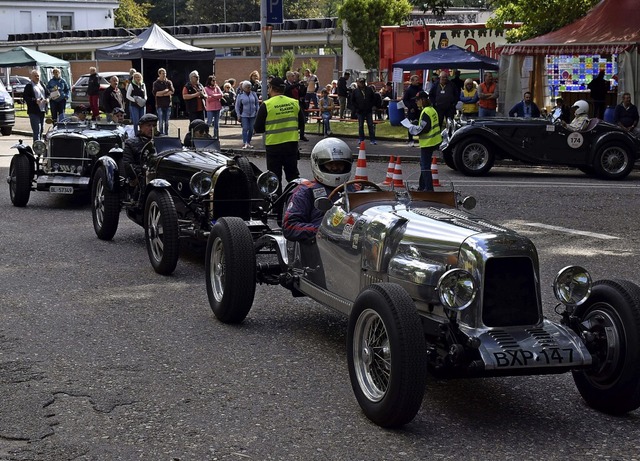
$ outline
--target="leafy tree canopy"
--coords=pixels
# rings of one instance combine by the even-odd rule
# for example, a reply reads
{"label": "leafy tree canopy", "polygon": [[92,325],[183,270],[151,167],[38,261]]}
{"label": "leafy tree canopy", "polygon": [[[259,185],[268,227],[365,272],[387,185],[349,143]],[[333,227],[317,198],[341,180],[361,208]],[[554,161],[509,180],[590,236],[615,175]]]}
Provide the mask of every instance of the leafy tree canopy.
{"label": "leafy tree canopy", "polygon": [[383,25],[398,25],[407,18],[412,9],[411,5],[408,0],[344,0],[338,11],[338,17],[347,23],[347,29],[345,32],[350,46],[362,59],[367,68],[377,68],[379,56],[379,28]]}
{"label": "leafy tree canopy", "polygon": [[114,17],[114,24],[116,27],[133,28],[141,28],[150,26],[150,21],[147,15],[153,6],[149,3],[145,3],[144,1],[137,2],[134,0],[120,0],[119,8],[115,10]]}
{"label": "leafy tree canopy", "polygon": [[601,0],[539,0],[535,1],[527,0],[490,0],[490,5],[494,10],[494,14],[487,23],[490,28],[502,29],[504,24],[510,22],[522,22],[522,27],[508,30],[505,34],[509,43],[517,42],[538,36],[558,29],[585,15],[590,8]]}

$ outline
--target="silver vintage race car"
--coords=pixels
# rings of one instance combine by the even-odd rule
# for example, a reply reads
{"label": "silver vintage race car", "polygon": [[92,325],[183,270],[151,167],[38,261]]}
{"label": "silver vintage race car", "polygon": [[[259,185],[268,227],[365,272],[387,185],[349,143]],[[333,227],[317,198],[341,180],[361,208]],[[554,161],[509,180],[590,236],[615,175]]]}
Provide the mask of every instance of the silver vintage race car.
{"label": "silver vintage race car", "polygon": [[[560,269],[553,285],[559,318],[554,321],[543,316],[538,257],[534,244],[522,235],[467,212],[475,200],[458,196],[454,191],[420,192],[384,190],[370,182],[362,182],[364,190],[350,193],[342,185],[333,192],[342,196],[334,203],[326,198],[316,200],[316,208],[327,210],[314,242],[288,242],[277,228],[254,241],[246,225],[239,218],[221,218],[212,228],[206,252],[206,284],[210,305],[216,317],[224,323],[239,323],[247,316],[254,301],[255,283],[279,284],[291,290],[294,296],[307,296],[348,316],[347,355],[350,378],[356,398],[367,417],[380,426],[395,427],[412,421],[422,403],[428,371],[441,378],[487,377],[572,372],[579,393],[590,406],[606,413],[622,414],[640,407],[640,288],[629,281],[603,280],[592,283],[589,273],[578,265]],[[272,262],[259,261],[270,254]]]}

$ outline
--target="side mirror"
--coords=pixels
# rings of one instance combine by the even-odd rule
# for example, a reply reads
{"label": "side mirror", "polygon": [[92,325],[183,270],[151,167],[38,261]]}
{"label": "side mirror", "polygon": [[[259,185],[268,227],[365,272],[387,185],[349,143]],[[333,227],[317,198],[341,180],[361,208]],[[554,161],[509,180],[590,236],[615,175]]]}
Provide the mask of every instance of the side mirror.
{"label": "side mirror", "polygon": [[326,197],[319,197],[315,199],[314,203],[314,207],[320,211],[325,212],[332,208],[333,204],[331,200]]}

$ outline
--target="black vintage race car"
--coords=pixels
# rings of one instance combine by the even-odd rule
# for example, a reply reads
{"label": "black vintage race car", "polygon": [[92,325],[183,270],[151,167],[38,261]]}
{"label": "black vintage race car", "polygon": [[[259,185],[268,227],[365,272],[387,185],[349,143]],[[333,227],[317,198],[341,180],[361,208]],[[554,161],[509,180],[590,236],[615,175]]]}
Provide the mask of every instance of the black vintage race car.
{"label": "black vintage race car", "polygon": [[619,127],[597,119],[592,119],[584,130],[575,132],[568,129],[559,122],[554,122],[543,119],[507,118],[498,117],[476,119],[458,123],[450,123],[445,133],[441,147],[444,161],[450,168],[458,170],[467,176],[478,176],[486,174],[492,167],[496,159],[511,159],[534,165],[563,165],[578,168],[588,174],[592,174],[605,179],[623,179],[630,173],[636,160],[640,157],[640,140]]}
{"label": "black vintage race car", "polygon": [[471,198],[460,199],[453,191],[421,192],[380,190],[374,183],[361,182],[365,190],[345,193],[333,204],[326,198],[316,199],[316,208],[327,210],[314,241],[290,242],[275,228],[255,241],[244,223],[236,218],[221,218],[212,228],[206,250],[206,283],[209,302],[216,317],[224,323],[241,323],[253,305],[256,282],[283,286],[295,296],[307,296],[349,317],[347,337],[347,359],[352,388],[364,414],[374,422],[387,428],[410,423],[422,405],[428,371],[440,378],[493,377],[571,372],[581,397],[595,409],[618,416],[640,407],[640,287],[625,280],[603,280],[592,283],[589,273],[580,266],[568,266],[559,271],[552,288],[558,301],[555,321],[543,315],[538,254],[534,244],[524,236],[467,212],[475,201]]}
{"label": "black vintage race car", "polygon": [[265,223],[264,199],[277,189],[277,178],[270,172],[263,173],[244,156],[232,157],[219,153],[219,140],[203,139],[194,140],[195,148],[184,148],[179,138],[157,137],[145,146],[139,167],[135,169],[137,180],[129,181],[123,171],[121,150],[100,158],[93,177],[92,198],[92,214],[95,233],[101,240],[112,240],[118,228],[120,212],[123,207],[130,219],[144,228],[146,245],[150,261],[155,271],[166,276],[175,270],[179,256],[179,240],[185,238],[205,242],[212,226],[221,216],[239,217],[257,237],[269,229]]}
{"label": "black vintage race car", "polygon": [[56,194],[89,194],[91,180],[97,159],[103,155],[108,155],[112,149],[122,147],[126,135],[123,127],[110,123],[82,122],[65,119],[51,127],[42,141],[35,141],[32,147],[20,142],[11,147],[18,150],[11,160],[8,179],[11,200],[14,206],[23,207],[27,205],[32,191],[44,191]]}

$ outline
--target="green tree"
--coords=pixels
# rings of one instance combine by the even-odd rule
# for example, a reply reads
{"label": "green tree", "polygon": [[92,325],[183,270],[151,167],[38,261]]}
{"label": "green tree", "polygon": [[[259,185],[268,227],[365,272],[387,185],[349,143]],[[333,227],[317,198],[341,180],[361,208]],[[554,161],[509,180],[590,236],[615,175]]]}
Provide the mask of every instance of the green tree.
{"label": "green tree", "polygon": [[114,19],[114,24],[116,27],[133,28],[141,28],[150,26],[150,21],[147,15],[153,6],[150,4],[143,1],[136,2],[135,0],[120,0],[119,8],[115,10]]}
{"label": "green tree", "polygon": [[284,79],[286,76],[286,72],[292,69],[295,58],[295,56],[292,50],[286,50],[282,55],[279,60],[269,60],[267,64],[267,71],[268,75],[274,75],[280,77]]}
{"label": "green tree", "polygon": [[407,18],[412,9],[411,5],[408,0],[345,0],[338,10],[339,19],[345,21],[348,30],[345,31],[349,45],[362,59],[366,67],[371,69],[377,68],[379,56],[379,30],[381,25],[399,25],[401,21]]}
{"label": "green tree", "polygon": [[501,30],[504,24],[510,22],[522,22],[522,27],[508,30],[505,34],[509,43],[517,42],[541,35],[558,29],[585,15],[588,10],[601,0],[575,0],[571,1],[561,0],[546,0],[542,1],[520,0],[491,0],[491,6],[494,10],[494,14],[487,23],[489,27]]}

